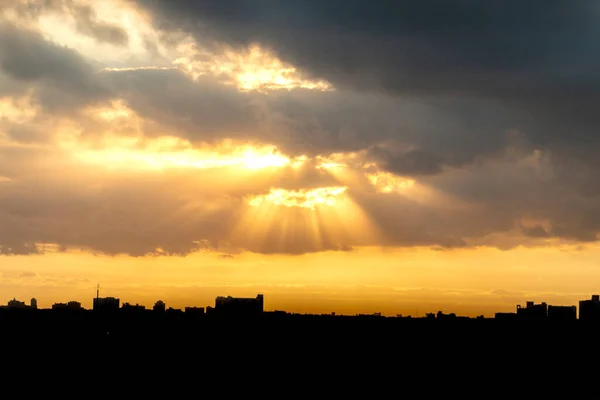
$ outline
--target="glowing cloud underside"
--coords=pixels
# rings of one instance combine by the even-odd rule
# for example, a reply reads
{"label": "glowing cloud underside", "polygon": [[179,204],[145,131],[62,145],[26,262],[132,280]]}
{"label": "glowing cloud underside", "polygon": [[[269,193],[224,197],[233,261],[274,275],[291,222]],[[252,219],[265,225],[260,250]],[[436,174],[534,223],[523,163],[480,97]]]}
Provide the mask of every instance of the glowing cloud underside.
{"label": "glowing cloud underside", "polygon": [[403,178],[390,173],[384,172],[376,172],[378,173],[368,174],[367,176],[372,185],[375,187],[378,192],[383,193],[396,193],[401,192],[407,189],[414,187],[415,181],[411,179]]}
{"label": "glowing cloud underside", "polygon": [[202,49],[194,41],[190,40],[181,44],[178,49],[184,55],[174,60],[174,64],[180,66],[182,70],[190,75],[195,79],[204,75],[210,75],[221,77],[224,83],[234,85],[243,91],[256,90],[270,90],[302,88],[325,91],[333,89],[330,83],[321,80],[317,81],[304,79],[294,66],[285,64],[273,55],[257,46],[253,46],[242,52],[225,49],[220,53],[212,53]]}
{"label": "glowing cloud underside", "polygon": [[146,140],[139,138],[113,138],[103,145],[86,145],[75,140],[64,141],[60,144],[82,162],[116,168],[146,168],[155,169],[178,168],[190,168],[207,169],[233,167],[254,170],[270,168],[281,168],[289,165],[296,166],[297,162],[282,154],[273,146],[233,145],[224,144],[216,147],[207,146],[203,148],[194,147],[188,141],[173,137],[161,137],[156,139]]}
{"label": "glowing cloud underside", "polygon": [[0,97],[0,121],[3,120],[13,123],[22,124],[29,122],[37,114],[37,110],[32,101],[30,96],[24,96],[20,98]]}
{"label": "glowing cloud underside", "polygon": [[271,189],[268,194],[260,195],[249,200],[249,205],[254,206],[259,206],[266,203],[288,207],[297,207],[310,209],[314,210],[318,206],[334,206],[339,197],[346,192],[347,187],[322,187],[322,188],[294,190],[278,189]]}

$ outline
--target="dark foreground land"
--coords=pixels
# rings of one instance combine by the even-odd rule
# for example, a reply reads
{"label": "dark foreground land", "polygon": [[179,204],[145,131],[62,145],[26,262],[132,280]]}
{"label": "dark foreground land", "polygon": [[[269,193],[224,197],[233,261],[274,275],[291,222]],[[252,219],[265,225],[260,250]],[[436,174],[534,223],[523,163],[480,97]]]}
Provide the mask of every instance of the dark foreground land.
{"label": "dark foreground land", "polygon": [[109,349],[125,346],[130,349],[144,348],[171,353],[175,350],[208,353],[218,348],[224,351],[235,348],[249,350],[256,348],[277,353],[279,350],[309,352],[315,350],[333,352],[343,351],[396,352],[406,355],[429,352],[463,351],[469,353],[511,351],[522,348],[532,351],[543,348],[557,351],[567,344],[584,343],[589,339],[595,347],[600,325],[578,321],[501,321],[493,319],[449,318],[396,318],[372,316],[330,316],[302,315],[271,312],[246,316],[224,315],[193,315],[141,311],[128,312],[120,310],[112,313],[96,313],[92,311],[16,310],[1,309],[0,314],[0,337],[7,343],[35,345],[49,342],[67,346],[95,346]]}
{"label": "dark foreground land", "polygon": [[[510,390],[508,397],[521,398],[528,392],[540,397],[540,390],[558,395],[560,387],[580,388],[573,380],[585,381],[588,372],[594,381],[600,325],[583,323],[577,320],[565,322],[500,321],[492,319],[448,319],[321,316],[309,316],[269,313],[251,317],[231,317],[215,315],[188,316],[147,312],[96,314],[92,311],[64,312],[0,309],[0,339],[2,343],[2,365],[10,370],[12,378],[2,375],[4,384],[23,385],[28,374],[53,378],[50,386],[25,385],[26,389],[62,390],[66,388],[78,394],[83,390],[134,391],[136,395],[107,395],[113,397],[163,397],[232,397],[234,392],[256,390],[260,393],[277,393],[279,398],[363,397],[374,398],[386,397],[402,388],[403,397],[433,397],[446,393],[446,398],[487,391],[476,398],[497,398],[501,390]],[[200,396],[201,387],[206,387],[218,395]],[[310,391],[311,395],[299,395],[304,391]]]}

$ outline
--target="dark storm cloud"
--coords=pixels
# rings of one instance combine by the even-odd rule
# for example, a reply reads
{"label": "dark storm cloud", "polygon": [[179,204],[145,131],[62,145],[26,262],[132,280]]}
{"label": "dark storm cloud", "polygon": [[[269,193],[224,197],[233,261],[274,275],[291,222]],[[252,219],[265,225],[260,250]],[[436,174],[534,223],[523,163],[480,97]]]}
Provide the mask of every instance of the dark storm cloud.
{"label": "dark storm cloud", "polygon": [[[226,0],[218,2],[190,2],[182,0],[137,0],[153,11],[162,29],[187,30],[203,45],[215,41],[241,47],[258,42],[311,76],[331,81],[336,87],[381,92],[429,104],[439,115],[454,114],[453,121],[462,121],[461,125],[442,133],[437,128],[424,139],[396,124],[394,133],[400,143],[418,141],[415,151],[391,150],[380,160],[393,171],[427,173],[440,171],[445,166],[465,165],[485,156],[498,154],[506,145],[503,132],[517,127],[534,146],[550,150],[560,158],[564,152],[579,154],[583,147],[598,146],[596,131],[600,125],[600,116],[594,106],[600,99],[600,18],[597,1],[541,0],[493,2],[480,2],[468,0],[407,2],[346,0],[289,2],[276,1]],[[297,118],[305,131],[305,139],[295,141],[306,148],[330,146],[342,127],[331,121],[323,122],[318,108],[298,108],[283,111],[282,117]],[[374,127],[366,134],[347,128],[354,136],[350,142],[365,142],[381,136],[378,128]],[[371,121],[382,115],[395,121],[389,104],[383,113],[373,109],[359,113]],[[337,105],[333,116],[357,114],[357,110]]]}
{"label": "dark storm cloud", "polygon": [[38,98],[45,107],[60,112],[69,112],[86,104],[101,100],[108,96],[108,92],[97,79],[94,68],[76,51],[47,41],[37,31],[20,29],[10,24],[0,22],[0,70],[10,78],[27,86],[35,85]]}
{"label": "dark storm cloud", "polygon": [[195,33],[202,43],[209,37],[242,46],[257,42],[276,51],[282,58],[315,75],[339,85],[408,93],[436,92],[441,93],[471,93],[505,97],[538,96],[541,90],[548,95],[568,91],[588,90],[591,85],[598,90],[599,43],[595,39],[599,33],[597,1],[544,0],[481,2],[472,0],[401,2],[390,0],[371,2],[360,0],[310,0],[299,2],[236,0],[192,2],[184,0],[136,0],[140,4],[153,9],[164,27],[188,29]]}

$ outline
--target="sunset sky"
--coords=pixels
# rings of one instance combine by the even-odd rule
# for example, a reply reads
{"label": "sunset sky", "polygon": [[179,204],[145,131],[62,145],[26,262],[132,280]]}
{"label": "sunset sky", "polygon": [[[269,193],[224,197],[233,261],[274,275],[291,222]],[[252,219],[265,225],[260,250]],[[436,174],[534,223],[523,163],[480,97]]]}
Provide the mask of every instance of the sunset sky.
{"label": "sunset sky", "polygon": [[528,300],[570,306],[600,291],[600,54],[600,2],[589,0],[468,1],[266,0],[0,0],[0,303],[36,297],[41,308],[75,299],[89,309],[98,283],[102,294],[151,307],[158,298],[175,308],[213,305],[216,295],[252,297],[263,292],[266,310],[314,313],[414,315],[440,311],[470,316],[513,310]]}

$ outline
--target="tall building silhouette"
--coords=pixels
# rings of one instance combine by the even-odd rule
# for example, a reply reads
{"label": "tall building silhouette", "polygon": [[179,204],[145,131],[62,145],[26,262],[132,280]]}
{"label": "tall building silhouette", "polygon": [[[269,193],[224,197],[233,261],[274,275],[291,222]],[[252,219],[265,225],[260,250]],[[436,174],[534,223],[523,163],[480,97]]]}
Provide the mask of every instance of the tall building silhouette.
{"label": "tall building silhouette", "polygon": [[108,311],[115,310],[119,309],[120,299],[112,297],[100,298],[99,295],[99,284],[97,287],[97,292],[96,296],[93,301],[93,311]]}

